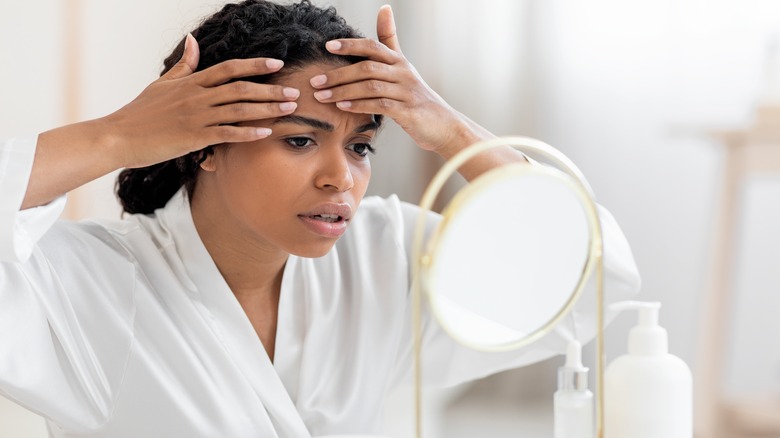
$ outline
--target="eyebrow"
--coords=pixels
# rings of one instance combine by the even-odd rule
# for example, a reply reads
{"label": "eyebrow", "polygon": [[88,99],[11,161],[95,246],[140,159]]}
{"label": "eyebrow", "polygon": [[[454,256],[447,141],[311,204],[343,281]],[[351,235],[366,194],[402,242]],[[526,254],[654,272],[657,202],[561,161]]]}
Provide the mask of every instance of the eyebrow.
{"label": "eyebrow", "polygon": [[[290,123],[308,126],[329,132],[333,132],[336,128],[332,124],[324,121],[303,116],[297,115],[288,115],[276,119],[272,124],[273,125],[284,123]],[[372,121],[360,126],[353,131],[356,133],[361,133],[373,130],[378,130],[379,125],[373,118]]]}

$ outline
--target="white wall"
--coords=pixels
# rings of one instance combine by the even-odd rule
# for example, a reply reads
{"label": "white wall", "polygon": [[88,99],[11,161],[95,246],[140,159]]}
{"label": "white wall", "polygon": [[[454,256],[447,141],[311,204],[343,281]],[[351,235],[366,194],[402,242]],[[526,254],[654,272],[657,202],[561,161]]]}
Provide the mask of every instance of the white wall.
{"label": "white wall", "polygon": [[5,0],[0,7],[0,79],[0,138],[25,134],[33,134],[59,123],[63,104],[61,99],[62,75],[57,73],[61,61],[61,48],[59,44],[63,30],[59,18],[62,14],[62,2],[55,0],[43,0],[35,3],[23,0]]}
{"label": "white wall", "polygon": [[[662,301],[661,322],[669,329],[671,350],[695,366],[700,307],[711,266],[710,253],[723,164],[723,146],[707,135],[705,130],[746,127],[752,122],[753,109],[761,94],[766,46],[772,34],[780,31],[780,4],[772,1],[731,1],[660,0],[627,2],[618,0],[556,0],[535,2],[533,39],[537,64],[534,133],[569,154],[589,178],[601,202],[615,214],[630,241],[643,277],[642,299]],[[737,275],[733,334],[728,339],[728,387],[733,393],[757,389],[780,391],[780,354],[773,342],[779,329],[776,316],[778,284],[778,222],[769,222],[780,213],[780,180],[771,176],[751,180],[744,188]],[[608,349],[612,356],[625,351],[626,330],[634,324],[634,316],[622,316],[610,331]]]}

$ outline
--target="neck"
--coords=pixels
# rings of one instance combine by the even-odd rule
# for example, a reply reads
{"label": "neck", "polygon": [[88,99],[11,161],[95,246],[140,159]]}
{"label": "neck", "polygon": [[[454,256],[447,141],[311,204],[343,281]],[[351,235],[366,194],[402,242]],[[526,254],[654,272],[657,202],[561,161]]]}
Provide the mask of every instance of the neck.
{"label": "neck", "polygon": [[217,207],[195,195],[191,201],[192,215],[196,230],[223,277],[237,298],[242,299],[262,300],[267,299],[277,303],[281,287],[282,275],[289,254],[267,244],[248,237],[248,233],[241,226],[231,223],[227,215],[218,213],[225,210]]}

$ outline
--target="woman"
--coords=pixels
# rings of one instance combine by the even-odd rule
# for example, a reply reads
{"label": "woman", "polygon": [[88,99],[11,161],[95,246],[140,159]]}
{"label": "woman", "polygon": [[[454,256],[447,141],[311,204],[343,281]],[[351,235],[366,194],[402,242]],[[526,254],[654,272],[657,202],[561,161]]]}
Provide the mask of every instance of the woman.
{"label": "woman", "polygon": [[[376,41],[363,38],[331,9],[320,9],[306,2],[285,6],[252,0],[224,7],[186,37],[169,58],[163,75],[130,104],[105,118],[51,130],[35,139],[6,142],[0,161],[15,163],[1,175],[3,262],[0,266],[0,392],[45,417],[53,437],[219,437],[300,436],[379,432],[384,395],[411,374],[411,340],[409,306],[411,233],[416,209],[395,199],[363,198],[370,176],[371,145],[385,116],[393,119],[422,147],[446,158],[490,134],[451,108],[425,84],[401,53],[390,8],[379,9]],[[577,310],[556,331],[529,349],[501,355],[479,354],[455,345],[432,321],[425,324],[426,383],[446,386],[538,360],[561,351],[568,336],[583,337]],[[122,220],[55,224],[67,191],[120,167],[118,193],[127,214]],[[614,300],[633,294],[639,285],[630,251],[612,218],[604,212],[608,285]],[[510,148],[485,153],[460,170],[468,180],[501,163],[524,160]]]}

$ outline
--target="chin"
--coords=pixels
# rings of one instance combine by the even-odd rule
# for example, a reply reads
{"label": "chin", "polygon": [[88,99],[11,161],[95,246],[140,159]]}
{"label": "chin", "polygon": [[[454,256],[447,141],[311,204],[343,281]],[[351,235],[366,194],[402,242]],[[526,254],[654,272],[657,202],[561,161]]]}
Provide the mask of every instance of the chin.
{"label": "chin", "polygon": [[299,257],[310,258],[317,258],[325,256],[331,251],[337,240],[333,239],[326,242],[322,242],[306,244],[292,250],[289,253]]}

